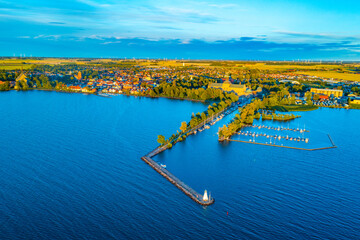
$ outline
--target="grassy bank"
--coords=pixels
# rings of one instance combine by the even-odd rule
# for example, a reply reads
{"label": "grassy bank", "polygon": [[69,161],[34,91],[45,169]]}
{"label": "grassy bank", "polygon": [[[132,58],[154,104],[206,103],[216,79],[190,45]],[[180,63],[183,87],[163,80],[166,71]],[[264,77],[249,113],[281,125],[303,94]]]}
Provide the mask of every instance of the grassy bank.
{"label": "grassy bank", "polygon": [[360,105],[358,104],[350,104],[349,108],[352,109],[360,109]]}
{"label": "grassy bank", "polygon": [[318,106],[310,105],[281,105],[277,106],[271,107],[271,110],[275,110],[281,112],[301,111],[310,111],[318,109]]}

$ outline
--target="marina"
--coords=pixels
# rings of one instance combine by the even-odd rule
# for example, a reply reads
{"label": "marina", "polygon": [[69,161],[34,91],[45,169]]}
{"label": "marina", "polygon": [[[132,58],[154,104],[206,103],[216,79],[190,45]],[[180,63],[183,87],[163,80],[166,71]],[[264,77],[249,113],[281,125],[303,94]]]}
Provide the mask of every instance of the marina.
{"label": "marina", "polygon": [[238,135],[249,136],[254,138],[252,141],[252,139],[248,140],[251,142],[255,142],[255,136],[256,137],[265,137],[271,141],[271,139],[278,140],[284,139],[290,141],[304,142],[307,143],[309,142],[309,138],[301,137],[292,137],[288,135],[276,135],[278,134],[272,135],[264,133],[253,132],[249,131],[243,132],[241,131],[237,133]]}
{"label": "marina", "polygon": [[329,134],[322,133],[315,130],[311,131],[304,126],[300,128],[300,122],[296,123],[277,123],[269,124],[265,125],[261,120],[256,120],[253,125],[249,125],[245,126],[238,132],[229,139],[229,141],[246,143],[287,148],[295,149],[312,151],[317,150],[336,148],[336,146],[332,140]]}

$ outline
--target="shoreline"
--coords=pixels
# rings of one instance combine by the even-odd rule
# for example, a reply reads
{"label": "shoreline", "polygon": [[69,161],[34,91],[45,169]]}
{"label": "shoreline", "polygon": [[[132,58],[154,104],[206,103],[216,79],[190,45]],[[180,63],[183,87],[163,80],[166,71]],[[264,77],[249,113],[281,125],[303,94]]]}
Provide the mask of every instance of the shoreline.
{"label": "shoreline", "polygon": [[154,97],[147,95],[134,94],[118,93],[101,93],[95,92],[97,93],[87,92],[72,91],[64,90],[46,89],[34,88],[30,88],[26,90],[20,90],[12,89],[4,91],[3,92],[11,91],[15,91],[19,92],[24,91],[24,92],[29,91],[47,91],[51,92],[51,91],[63,93],[74,93],[85,94],[101,96],[100,94],[109,94],[109,96],[123,95],[126,96],[142,97],[151,98],[164,98],[176,100],[180,100],[205,103],[212,101],[194,99],[184,98],[173,97],[163,96],[154,96]]}
{"label": "shoreline", "polygon": [[164,98],[176,100],[182,100],[187,101],[200,102],[205,103],[208,101],[204,100],[193,99],[183,98],[172,97],[162,96],[154,96],[154,97],[147,95],[132,94],[120,93],[116,93],[116,95],[134,96],[139,97],[154,98],[154,99],[157,98]]}
{"label": "shoreline", "polygon": [[[212,102],[207,100],[203,100],[184,98],[173,97],[163,96],[154,96],[154,97],[147,95],[134,94],[118,93],[103,93],[106,94],[111,94],[115,96],[117,95],[132,96],[138,97],[155,98],[164,98],[176,100],[180,100],[198,102],[205,103],[210,102]],[[15,91],[19,91],[17,92],[24,91],[51,91],[65,93],[79,93],[91,95],[95,95],[100,96],[99,93],[84,92],[70,91],[60,90],[50,89],[46,89],[30,88],[32,89],[24,90],[17,90],[13,89],[2,91],[0,91],[0,92]],[[360,106],[358,107],[344,107],[336,106],[338,107],[327,106],[323,106],[313,105],[318,107],[316,108],[318,109],[310,109],[296,110],[286,111],[289,112],[299,112],[312,111],[317,110],[321,108],[340,109],[353,110],[360,110]],[[285,111],[280,111],[275,109],[275,110],[280,112],[284,112]]]}

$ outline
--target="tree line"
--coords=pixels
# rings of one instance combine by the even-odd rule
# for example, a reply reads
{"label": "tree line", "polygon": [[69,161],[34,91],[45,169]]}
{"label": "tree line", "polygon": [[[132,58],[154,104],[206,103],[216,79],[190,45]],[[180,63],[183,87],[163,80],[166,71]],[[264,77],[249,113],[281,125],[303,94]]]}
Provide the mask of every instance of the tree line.
{"label": "tree line", "polygon": [[219,140],[223,140],[229,138],[245,125],[252,125],[254,118],[255,113],[261,108],[265,107],[260,99],[255,99],[250,103],[244,106],[245,107],[240,107],[239,110],[240,114],[236,114],[233,120],[227,125],[223,125],[223,127],[220,127],[218,132]]}
{"label": "tree line", "polygon": [[213,88],[199,87],[183,87],[183,85],[178,85],[176,81],[172,83],[163,82],[158,86],[150,90],[151,91],[147,94],[151,97],[159,97],[163,96],[164,97],[177,98],[195,100],[207,101],[212,100],[220,100],[229,99],[232,101],[237,101],[238,97],[235,93],[227,93],[220,89]]}
{"label": "tree line", "polygon": [[193,113],[189,122],[185,121],[181,123],[180,130],[181,131],[177,130],[177,133],[173,134],[167,139],[162,135],[158,135],[157,142],[162,146],[166,145],[169,149],[177,142],[185,140],[187,136],[193,133],[193,130],[200,125],[201,125],[213,118],[215,114],[217,114],[231,106],[234,102],[238,101],[239,97],[237,95],[234,99],[229,97],[224,99],[218,103],[209,104],[208,109],[201,113],[199,112],[195,114]]}

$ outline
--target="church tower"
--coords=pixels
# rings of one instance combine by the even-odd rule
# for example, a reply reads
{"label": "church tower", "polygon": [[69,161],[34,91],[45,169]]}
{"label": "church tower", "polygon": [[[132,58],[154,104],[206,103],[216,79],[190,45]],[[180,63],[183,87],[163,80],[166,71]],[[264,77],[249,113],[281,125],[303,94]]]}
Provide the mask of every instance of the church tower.
{"label": "church tower", "polygon": [[80,80],[82,79],[82,75],[80,71],[79,71],[77,75],[77,79]]}

